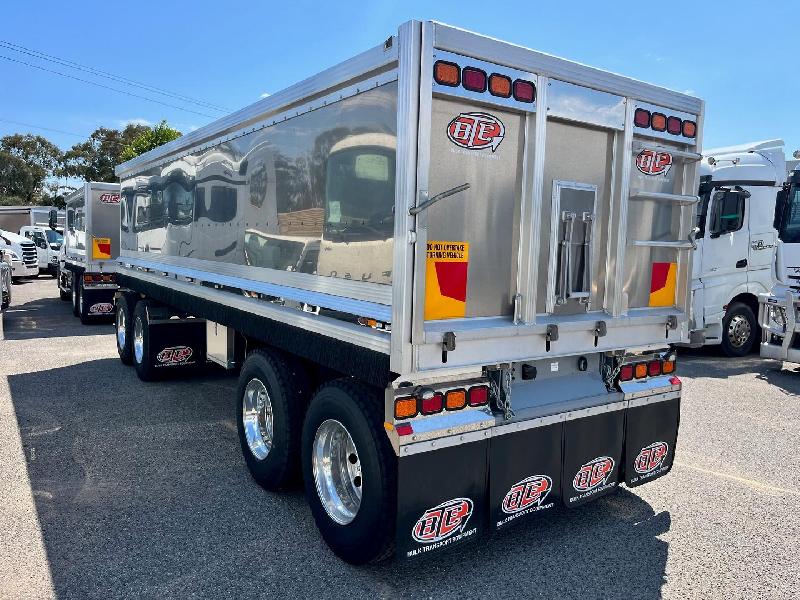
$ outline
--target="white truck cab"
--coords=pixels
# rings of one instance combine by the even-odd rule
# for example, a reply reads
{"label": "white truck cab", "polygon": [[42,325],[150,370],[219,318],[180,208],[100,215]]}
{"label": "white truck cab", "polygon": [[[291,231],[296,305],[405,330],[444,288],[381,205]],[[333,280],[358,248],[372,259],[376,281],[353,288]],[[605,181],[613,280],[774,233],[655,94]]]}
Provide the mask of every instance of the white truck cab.
{"label": "white truck cab", "polygon": [[63,243],[63,234],[55,229],[39,225],[21,226],[19,234],[33,241],[36,247],[39,272],[47,272],[53,276],[57,274],[59,252]]}
{"label": "white truck cab", "polygon": [[0,230],[0,247],[10,256],[13,278],[35,277],[39,274],[38,263],[35,244],[25,237],[9,231]]}
{"label": "white truck cab", "polygon": [[727,356],[742,356],[748,353],[758,336],[758,296],[770,290],[773,283],[773,263],[777,234],[774,224],[776,196],[786,180],[784,145],[783,140],[771,140],[705,151],[701,166],[700,201],[697,205],[697,248],[693,257],[692,303],[693,311],[692,344],[720,344]]}

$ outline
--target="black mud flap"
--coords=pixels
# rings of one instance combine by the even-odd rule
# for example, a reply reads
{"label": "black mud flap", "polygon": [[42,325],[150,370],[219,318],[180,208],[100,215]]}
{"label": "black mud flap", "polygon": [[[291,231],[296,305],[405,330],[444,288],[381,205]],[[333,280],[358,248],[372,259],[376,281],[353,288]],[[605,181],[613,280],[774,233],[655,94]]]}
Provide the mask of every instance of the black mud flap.
{"label": "black mud flap", "polygon": [[564,455],[562,477],[562,494],[564,505],[571,507],[578,506],[614,491],[620,480],[625,410],[617,410],[564,422]]}
{"label": "black mud flap", "polygon": [[490,520],[492,529],[497,530],[553,507],[561,498],[562,479],[561,475],[563,422],[492,437],[490,444]]}
{"label": "black mud flap", "polygon": [[679,423],[680,398],[627,408],[626,418],[625,467],[625,482],[628,487],[634,487],[651,481],[668,473],[672,467]]}
{"label": "black mud flap", "polygon": [[87,315],[91,317],[106,317],[110,318],[114,316],[114,299],[115,289],[95,289],[83,286],[83,299]]}
{"label": "black mud flap", "polygon": [[177,370],[188,367],[203,366],[206,361],[206,321],[189,319],[187,320],[167,320],[150,323],[150,351],[154,367],[160,370]]}
{"label": "black mud flap", "polygon": [[486,501],[488,440],[483,440],[456,446],[400,457],[398,470],[397,552],[400,557],[408,558],[420,556],[429,552],[474,539],[486,530]]}

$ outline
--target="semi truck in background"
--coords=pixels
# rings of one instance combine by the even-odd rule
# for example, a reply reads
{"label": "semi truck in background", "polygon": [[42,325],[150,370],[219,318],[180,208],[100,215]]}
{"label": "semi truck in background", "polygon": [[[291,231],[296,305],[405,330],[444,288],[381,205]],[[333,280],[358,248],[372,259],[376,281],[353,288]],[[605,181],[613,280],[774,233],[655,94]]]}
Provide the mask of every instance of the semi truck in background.
{"label": "semi truck in background", "polygon": [[38,258],[35,244],[30,240],[25,237],[13,232],[0,229],[0,246],[11,260],[12,276],[15,279],[30,278],[37,277],[39,273]]}
{"label": "semi truck in background", "polygon": [[786,181],[778,195],[774,217],[777,234],[776,250],[774,260],[775,281],[770,291],[759,296],[759,323],[762,331],[760,349],[761,357],[796,363],[800,363],[800,315],[800,229],[800,170],[795,169],[789,173]]}
{"label": "semi truck in background", "polygon": [[20,234],[29,239],[36,245],[39,273],[46,272],[55,277],[57,275],[59,258],[61,247],[63,243],[63,233],[55,229],[38,225],[28,225],[20,228]]}
{"label": "semi truck in background", "polygon": [[62,300],[71,300],[73,312],[84,324],[112,317],[114,296],[117,286],[115,277],[116,265],[115,261],[119,252],[120,222],[120,185],[109,183],[88,182],[66,197],[66,223],[56,280]]}
{"label": "semi truck in background", "polygon": [[435,22],[409,21],[379,46],[121,165],[121,226],[115,306],[118,353],[144,381],[190,373],[209,361],[239,372],[238,390],[232,399],[244,461],[257,484],[275,491],[301,476],[317,529],[336,555],[352,563],[377,562],[393,554],[416,558],[539,515],[559,504],[574,508],[618,489],[648,483],[670,472],[677,441],[681,388],[671,344],[689,341],[693,212],[699,181],[704,103],[696,98]]}
{"label": "semi truck in background", "polygon": [[11,231],[27,238],[33,242],[37,254],[38,272],[48,272],[52,275],[56,275],[58,264],[58,257],[62,241],[65,219],[65,211],[45,206],[0,206],[0,229]]}
{"label": "semi truck in background", "polygon": [[705,151],[700,171],[699,202],[696,206],[696,248],[693,259],[691,339],[694,345],[719,344],[726,355],[736,357],[749,353],[760,334],[758,323],[758,297],[771,289],[775,278],[774,259],[776,242],[775,215],[776,199],[786,180],[786,160],[783,140],[777,139]]}
{"label": "semi truck in background", "polygon": [[7,256],[4,248],[0,247],[0,312],[4,311],[10,305],[12,297],[12,269],[10,256]]}

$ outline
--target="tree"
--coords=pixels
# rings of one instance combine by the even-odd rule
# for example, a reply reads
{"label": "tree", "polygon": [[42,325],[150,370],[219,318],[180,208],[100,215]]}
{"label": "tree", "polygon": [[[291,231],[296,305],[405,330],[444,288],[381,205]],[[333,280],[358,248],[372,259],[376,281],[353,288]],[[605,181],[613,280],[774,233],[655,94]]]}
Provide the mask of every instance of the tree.
{"label": "tree", "polygon": [[170,126],[163,120],[152,129],[148,128],[129,143],[123,149],[120,157],[122,161],[127,161],[166,143],[175,140],[183,134]]}
{"label": "tree", "polygon": [[14,189],[13,195],[19,196],[25,204],[32,204],[38,201],[41,197],[46,179],[56,173],[61,164],[62,158],[61,150],[42,136],[27,134],[14,134],[0,138],[0,153],[4,154],[0,176],[0,189]]}
{"label": "tree", "polygon": [[34,185],[34,176],[25,161],[5,151],[0,151],[0,205],[11,205],[22,204],[28,192]]}
{"label": "tree", "polygon": [[77,178],[86,181],[113,182],[117,181],[114,171],[114,167],[124,161],[121,157],[123,149],[144,133],[151,131],[147,125],[128,124],[123,131],[101,127],[94,131],[86,141],[76,144],[64,154],[64,162],[62,174],[67,177]]}

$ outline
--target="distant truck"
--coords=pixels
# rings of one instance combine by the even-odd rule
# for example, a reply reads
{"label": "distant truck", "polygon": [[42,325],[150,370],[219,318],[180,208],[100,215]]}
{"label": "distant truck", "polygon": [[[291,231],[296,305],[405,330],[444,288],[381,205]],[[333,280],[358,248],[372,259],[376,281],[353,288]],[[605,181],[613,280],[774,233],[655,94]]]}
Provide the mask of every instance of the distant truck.
{"label": "distant truck", "polygon": [[115,312],[118,354],[144,381],[189,373],[211,362],[239,371],[239,389],[230,397],[244,459],[254,480],[269,491],[281,489],[302,475],[312,515],[322,536],[337,555],[352,563],[378,562],[394,553],[430,561],[431,553],[543,514],[558,505],[576,507],[619,489],[648,483],[670,472],[675,453],[682,386],[670,345],[688,340],[693,218],[698,196],[703,100],[438,23],[410,21],[378,46],[254,104],[116,167],[122,198]]}
{"label": "distant truck", "polygon": [[0,229],[0,246],[10,258],[12,270],[12,277],[15,279],[37,277],[39,273],[38,260],[35,243],[25,237],[13,232]]}
{"label": "distant truck", "polygon": [[696,249],[693,258],[692,303],[693,308],[691,335],[696,344],[720,344],[725,354],[733,357],[746,355],[760,336],[758,321],[758,297],[772,289],[774,277],[774,257],[778,233],[774,226],[776,199],[786,180],[786,162],[783,140],[778,139],[704,151],[700,172],[699,202],[696,206]]}
{"label": "distant truck", "polygon": [[63,234],[56,229],[52,229],[48,226],[34,225],[28,225],[20,228],[20,234],[34,242],[37,252],[39,273],[47,272],[55,277],[57,275],[59,255],[63,241]]}
{"label": "distant truck", "polygon": [[117,287],[115,275],[115,260],[119,253],[120,217],[120,185],[109,183],[87,182],[66,198],[66,228],[64,234],[64,241],[60,255],[57,279],[61,300],[72,300],[73,313],[80,318],[82,323],[87,323],[103,318],[109,319],[113,314],[113,301]]}
{"label": "distant truck", "polygon": [[4,311],[10,305],[12,297],[12,268],[10,264],[10,257],[6,257],[6,251],[2,248],[0,248],[0,312]]}

